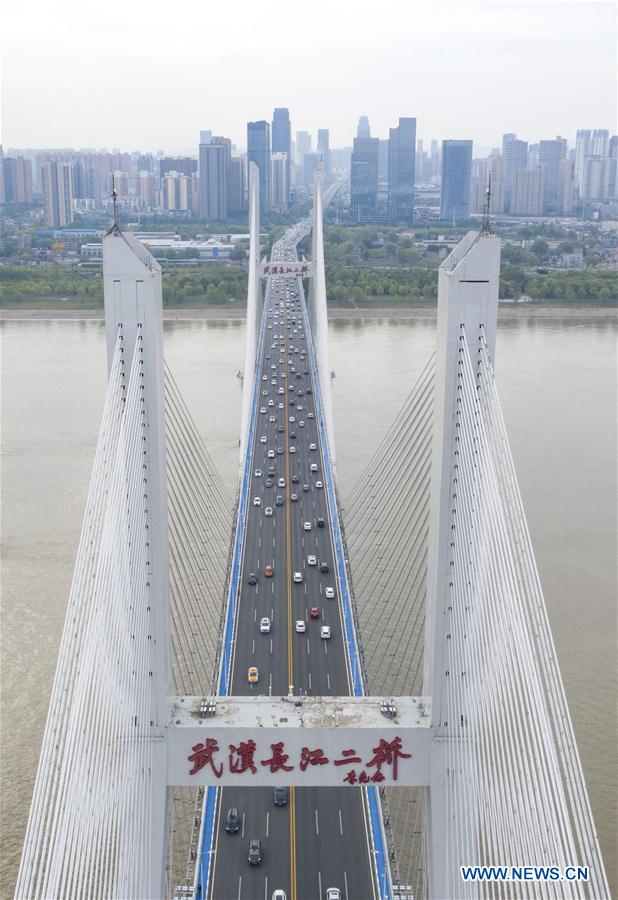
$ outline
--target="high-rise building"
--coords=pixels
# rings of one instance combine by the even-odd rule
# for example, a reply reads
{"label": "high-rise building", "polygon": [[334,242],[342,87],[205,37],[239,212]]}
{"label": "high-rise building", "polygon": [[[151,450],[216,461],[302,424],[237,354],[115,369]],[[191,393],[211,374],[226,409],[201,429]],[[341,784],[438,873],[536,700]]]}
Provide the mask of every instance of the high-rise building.
{"label": "high-rise building", "polygon": [[306,131],[296,131],[296,145],[295,149],[296,155],[296,162],[302,167],[305,154],[310,153],[312,145],[312,139],[310,133]]}
{"label": "high-rise building", "polygon": [[584,162],[586,158],[592,154],[592,134],[590,129],[579,129],[576,135],[575,160],[575,181],[578,192],[581,192],[581,186],[583,174]]}
{"label": "high-rise building", "polygon": [[190,177],[193,173],[198,171],[198,161],[190,157],[164,157],[159,160],[159,175],[161,178],[168,172],[173,171],[181,173]]}
{"label": "high-rise building", "polygon": [[320,161],[320,154],[316,152],[309,152],[304,155],[303,160],[302,181],[304,186],[310,188],[313,186],[315,168]]}
{"label": "high-rise building", "polygon": [[331,148],[330,152],[331,166],[332,171],[346,172],[349,173],[351,168],[351,157],[352,149],[348,147],[344,148]]}
{"label": "high-rise building", "polygon": [[4,174],[4,202],[25,203],[32,203],[32,167],[31,160],[22,156],[14,157],[6,157],[4,160],[3,170]]}
{"label": "high-rise building", "polygon": [[437,140],[431,138],[430,149],[430,178],[437,178],[441,172],[441,155],[439,145]]}
{"label": "high-rise building", "polygon": [[286,153],[280,152],[271,154],[271,210],[284,214],[288,209],[288,159]]}
{"label": "high-rise building", "polygon": [[617,162],[616,158],[590,156],[585,159],[582,179],[581,194],[582,201],[603,201],[616,198],[616,168]]}
{"label": "high-rise building", "polygon": [[369,120],[367,116],[360,116],[358,123],[357,129],[357,133],[356,137],[360,139],[369,138],[371,137]]}
{"label": "high-rise building", "polygon": [[73,217],[72,165],[57,161],[49,161],[42,165],[41,171],[45,220],[47,225],[54,226],[66,226],[72,224]]}
{"label": "high-rise building", "polygon": [[557,209],[558,213],[562,215],[571,215],[573,206],[573,183],[574,163],[568,159],[564,159],[559,162]]}
{"label": "high-rise building", "polygon": [[380,140],[370,137],[369,125],[366,117],[361,117],[357,133],[361,135],[354,138],[351,162],[351,215],[353,220],[359,223],[371,221],[375,217],[377,210],[378,188],[378,167]]}
{"label": "high-rise building", "polygon": [[472,140],[443,140],[442,145],[442,173],[440,207],[440,218],[451,223],[455,224],[469,218],[470,189],[472,154]]}
{"label": "high-rise building", "polygon": [[246,159],[239,157],[232,157],[230,167],[230,186],[229,203],[230,213],[236,216],[240,216],[247,210]]}
{"label": "high-rise building", "polygon": [[505,161],[504,188],[505,195],[504,200],[504,206],[508,211],[513,185],[514,171],[517,169],[526,169],[528,166],[528,143],[517,138],[516,134],[513,133],[503,134],[502,143],[502,155]]}
{"label": "high-rise building", "polygon": [[199,192],[198,215],[203,219],[214,221],[224,221],[228,216],[228,202],[231,155],[231,141],[227,138],[214,136],[207,143],[199,143]]}
{"label": "high-rise building", "polygon": [[609,140],[609,134],[608,130],[602,129],[595,129],[592,134],[592,143],[590,155],[605,158],[608,156]]}
{"label": "high-rise building", "polygon": [[317,136],[317,148],[324,165],[324,169],[325,175],[329,176],[331,169],[329,138],[329,129],[318,129]]}
{"label": "high-rise building", "polygon": [[560,161],[566,158],[567,152],[567,141],[559,136],[553,140],[540,140],[539,145],[539,164],[545,168],[545,212],[553,212],[557,210],[558,194],[559,167]]}
{"label": "high-rise building", "polygon": [[512,215],[519,215],[542,216],[544,208],[545,183],[545,167],[539,165],[532,169],[518,169],[514,171],[513,190],[511,198],[511,207],[510,211]]}
{"label": "high-rise building", "polygon": [[154,178],[152,172],[145,170],[138,173],[138,196],[141,200],[141,205],[146,208],[150,208],[154,206]]}
{"label": "high-rise building", "polygon": [[270,126],[268,122],[264,120],[249,122],[247,126],[247,157],[248,163],[253,162],[258,166],[259,174],[260,214],[265,215],[270,208],[270,198],[271,194],[270,181],[270,174],[271,166],[270,159],[271,153]]}
{"label": "high-rise building", "polygon": [[[287,188],[286,209],[289,201],[290,171],[290,166],[292,158],[291,151],[291,126],[288,108],[275,108],[273,114],[271,133],[271,150],[272,154],[286,153],[286,184]],[[274,201],[271,197],[271,205],[274,205]]]}
{"label": "high-rise building", "polygon": [[174,211],[185,211],[191,209],[191,177],[183,173],[171,171],[166,173],[161,180],[162,200],[162,205],[165,210]]}
{"label": "high-rise building", "polygon": [[388,183],[388,208],[389,218],[395,222],[401,221],[412,225],[414,214],[414,189],[416,161],[415,157],[416,145],[416,118],[400,118],[398,126],[389,130]]}

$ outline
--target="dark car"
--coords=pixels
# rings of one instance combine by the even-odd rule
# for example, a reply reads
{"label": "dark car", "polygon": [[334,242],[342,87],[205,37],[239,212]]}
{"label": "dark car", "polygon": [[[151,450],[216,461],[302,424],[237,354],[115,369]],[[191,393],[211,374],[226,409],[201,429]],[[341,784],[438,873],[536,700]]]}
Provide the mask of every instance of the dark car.
{"label": "dark car", "polygon": [[248,584],[251,585],[255,585],[257,582],[257,575],[253,572],[249,574],[248,579]]}
{"label": "dark car", "polygon": [[277,430],[279,434],[280,433],[284,433],[285,429],[284,426],[278,426]]}
{"label": "dark car", "polygon": [[325,574],[329,572],[329,567],[327,563],[323,561],[320,565],[320,572],[324,574]]}
{"label": "dark car", "polygon": [[308,395],[312,394],[312,390],[311,387],[310,387],[306,389],[306,394]]}
{"label": "dark car", "polygon": [[309,490],[309,485],[305,483],[305,484],[302,485],[302,488],[303,492],[308,492]]}
{"label": "dark car", "polygon": [[293,474],[291,477],[291,481],[294,483],[299,483],[299,481],[300,479],[298,474]]}
{"label": "dark car", "polygon": [[270,478],[266,480],[265,485],[266,488],[272,488],[273,486],[273,482]]}
{"label": "dark car", "polygon": [[297,433],[295,431],[291,431],[289,434],[289,436],[291,439],[295,439],[297,437]]}
{"label": "dark car", "polygon": [[271,466],[269,468],[267,473],[269,477],[274,477],[275,475],[275,468]]}
{"label": "dark car", "polygon": [[316,524],[318,528],[323,528],[325,527],[325,523],[324,518],[320,517],[318,517],[316,521]]}
{"label": "dark car", "polygon": [[284,499],[282,496],[278,495],[275,500],[275,506],[279,507],[284,505]]}
{"label": "dark car", "polygon": [[248,859],[249,865],[254,866],[260,865],[262,861],[262,854],[261,841],[258,839],[253,839],[250,841],[249,848]]}
{"label": "dark car", "polygon": [[236,808],[230,808],[228,811],[225,824],[225,829],[228,834],[234,834],[238,832],[240,827],[240,817]]}
{"label": "dark car", "polygon": [[275,806],[281,807],[285,807],[287,804],[287,787],[275,786],[273,789],[273,802]]}

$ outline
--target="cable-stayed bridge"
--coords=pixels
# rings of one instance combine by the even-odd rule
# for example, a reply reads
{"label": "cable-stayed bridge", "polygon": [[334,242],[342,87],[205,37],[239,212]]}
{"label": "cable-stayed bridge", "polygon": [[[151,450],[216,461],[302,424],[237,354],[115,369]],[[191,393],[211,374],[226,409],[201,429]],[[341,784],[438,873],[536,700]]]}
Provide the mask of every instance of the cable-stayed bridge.
{"label": "cable-stayed bridge", "polygon": [[[323,195],[321,170],[316,173],[313,216],[288,231],[265,262],[260,259],[258,178],[250,167],[250,254],[238,493],[229,497],[163,359],[161,270],[140,243],[114,226],[103,241],[108,388],[17,886],[17,898],[273,898],[277,900],[505,897],[607,898],[609,893],[494,380],[500,246],[487,221],[479,233],[469,233],[439,269],[438,347],[347,503],[337,494],[334,420],[328,352],[322,211],[338,185]],[[556,879],[464,880],[461,866],[556,867]],[[311,260],[299,259],[298,248],[311,232]]]}

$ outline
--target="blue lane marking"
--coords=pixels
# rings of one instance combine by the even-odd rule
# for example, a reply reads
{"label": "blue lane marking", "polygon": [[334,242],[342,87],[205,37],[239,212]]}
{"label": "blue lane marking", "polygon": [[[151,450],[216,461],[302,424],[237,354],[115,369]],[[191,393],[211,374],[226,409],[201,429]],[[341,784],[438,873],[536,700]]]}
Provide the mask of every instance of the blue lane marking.
{"label": "blue lane marking", "polygon": [[[226,696],[229,688],[234,628],[237,610],[240,574],[246,522],[254,434],[259,394],[260,379],[259,374],[263,343],[266,330],[266,312],[269,296],[270,282],[266,289],[264,306],[255,360],[253,393],[244,464],[239,500],[231,576],[228,597],[218,684],[218,696]],[[218,788],[209,786],[206,791],[202,819],[202,828],[198,845],[198,864],[196,868],[195,883],[196,900],[200,900],[208,894],[215,829],[215,814]]]}
{"label": "blue lane marking", "polygon": [[[302,280],[298,279],[299,292],[303,299],[303,310],[306,332],[310,337],[306,342],[308,348],[314,388],[319,427],[323,446],[327,451],[323,455],[324,461],[327,496],[337,561],[337,569],[341,588],[344,614],[345,638],[352,670],[353,696],[363,696],[365,692],[363,682],[346,567],[330,458],[328,450],[328,442],[323,412],[319,379],[312,338],[308,312],[305,301]],[[381,810],[377,787],[367,787],[367,794],[379,889],[382,900],[391,900],[391,889],[384,837]]]}

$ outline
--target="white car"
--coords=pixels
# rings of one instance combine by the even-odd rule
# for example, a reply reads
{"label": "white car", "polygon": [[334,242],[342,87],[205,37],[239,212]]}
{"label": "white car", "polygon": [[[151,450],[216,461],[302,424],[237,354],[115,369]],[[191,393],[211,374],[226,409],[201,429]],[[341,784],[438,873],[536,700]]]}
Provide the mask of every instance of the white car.
{"label": "white car", "polygon": [[274,407],[274,401],[273,399],[269,399],[268,402],[268,406],[270,407]]}
{"label": "white car", "polygon": [[269,633],[271,629],[271,623],[269,617],[263,617],[260,621],[260,633]]}
{"label": "white car", "polygon": [[[306,520],[303,524],[303,530],[308,531],[312,530],[312,526],[311,522],[307,521]],[[257,498],[255,499],[259,499],[261,498]]]}
{"label": "white car", "polygon": [[315,463],[311,463],[310,467],[310,471],[313,473],[317,472],[318,470],[318,465]]}
{"label": "white car", "polygon": [[257,468],[254,473],[255,477],[262,477],[262,473],[263,474],[261,469]]}
{"label": "white car", "polygon": [[308,555],[307,560],[307,565],[312,566],[316,566],[317,564],[317,560],[315,555]]}
{"label": "white car", "polygon": [[295,454],[296,452],[296,447],[294,446],[290,446],[289,450],[290,454]]}
{"label": "white car", "polygon": [[283,410],[284,408],[284,403],[282,402],[281,401],[278,405],[278,409]]}
{"label": "white car", "polygon": [[270,415],[269,418],[269,422],[274,423],[276,422],[276,416],[272,415]]}
{"label": "white car", "polygon": [[262,435],[260,438],[260,443],[264,444],[267,443],[267,437],[266,435]]}
{"label": "white car", "polygon": [[265,373],[262,377],[263,382],[268,380],[268,377]]}
{"label": "white car", "polygon": [[322,625],[320,629],[320,637],[323,639],[330,639],[331,635],[331,630],[330,626],[326,625]]}
{"label": "white car", "polygon": [[296,422],[295,421],[295,417],[294,416],[290,416],[289,418],[289,422],[292,423]]}
{"label": "white car", "polygon": [[319,480],[317,481],[316,482],[316,488],[321,489],[323,488],[323,482]]}
{"label": "white car", "polygon": [[257,496],[259,497],[254,497],[253,504],[254,506],[259,507],[260,507],[262,502],[261,497]]}
{"label": "white car", "polygon": [[341,891],[337,888],[332,887],[327,889],[326,894],[326,900],[341,900]]}
{"label": "white car", "polygon": [[297,620],[295,626],[296,632],[299,633],[305,633],[306,629],[306,624],[304,620]]}
{"label": "white car", "polygon": [[260,414],[266,414],[266,407],[261,407],[260,410]]}
{"label": "white car", "polygon": [[267,456],[269,458],[274,459],[275,455],[275,454],[274,450],[270,449],[269,451],[268,449]]}
{"label": "white car", "polygon": [[285,391],[283,387],[279,387],[278,392],[280,394],[284,394],[285,392]]}
{"label": "white car", "polygon": [[333,599],[335,596],[335,592],[333,587],[329,586],[325,587],[325,597],[328,599]]}
{"label": "white car", "polygon": [[300,420],[298,424],[300,428],[305,427],[305,422],[302,420]]}
{"label": "white car", "polygon": [[285,488],[286,483],[284,478],[280,477],[278,481],[278,486],[281,488]]}
{"label": "white car", "polygon": [[303,579],[302,573],[300,572],[294,572],[293,577],[294,584],[295,583],[302,583]]}
{"label": "white car", "polygon": [[313,412],[309,412],[308,414],[308,418],[311,419],[315,418],[314,417],[314,413]]}
{"label": "white car", "polygon": [[317,449],[317,445],[314,443],[310,443],[309,445],[309,449],[310,451],[314,451]]}

